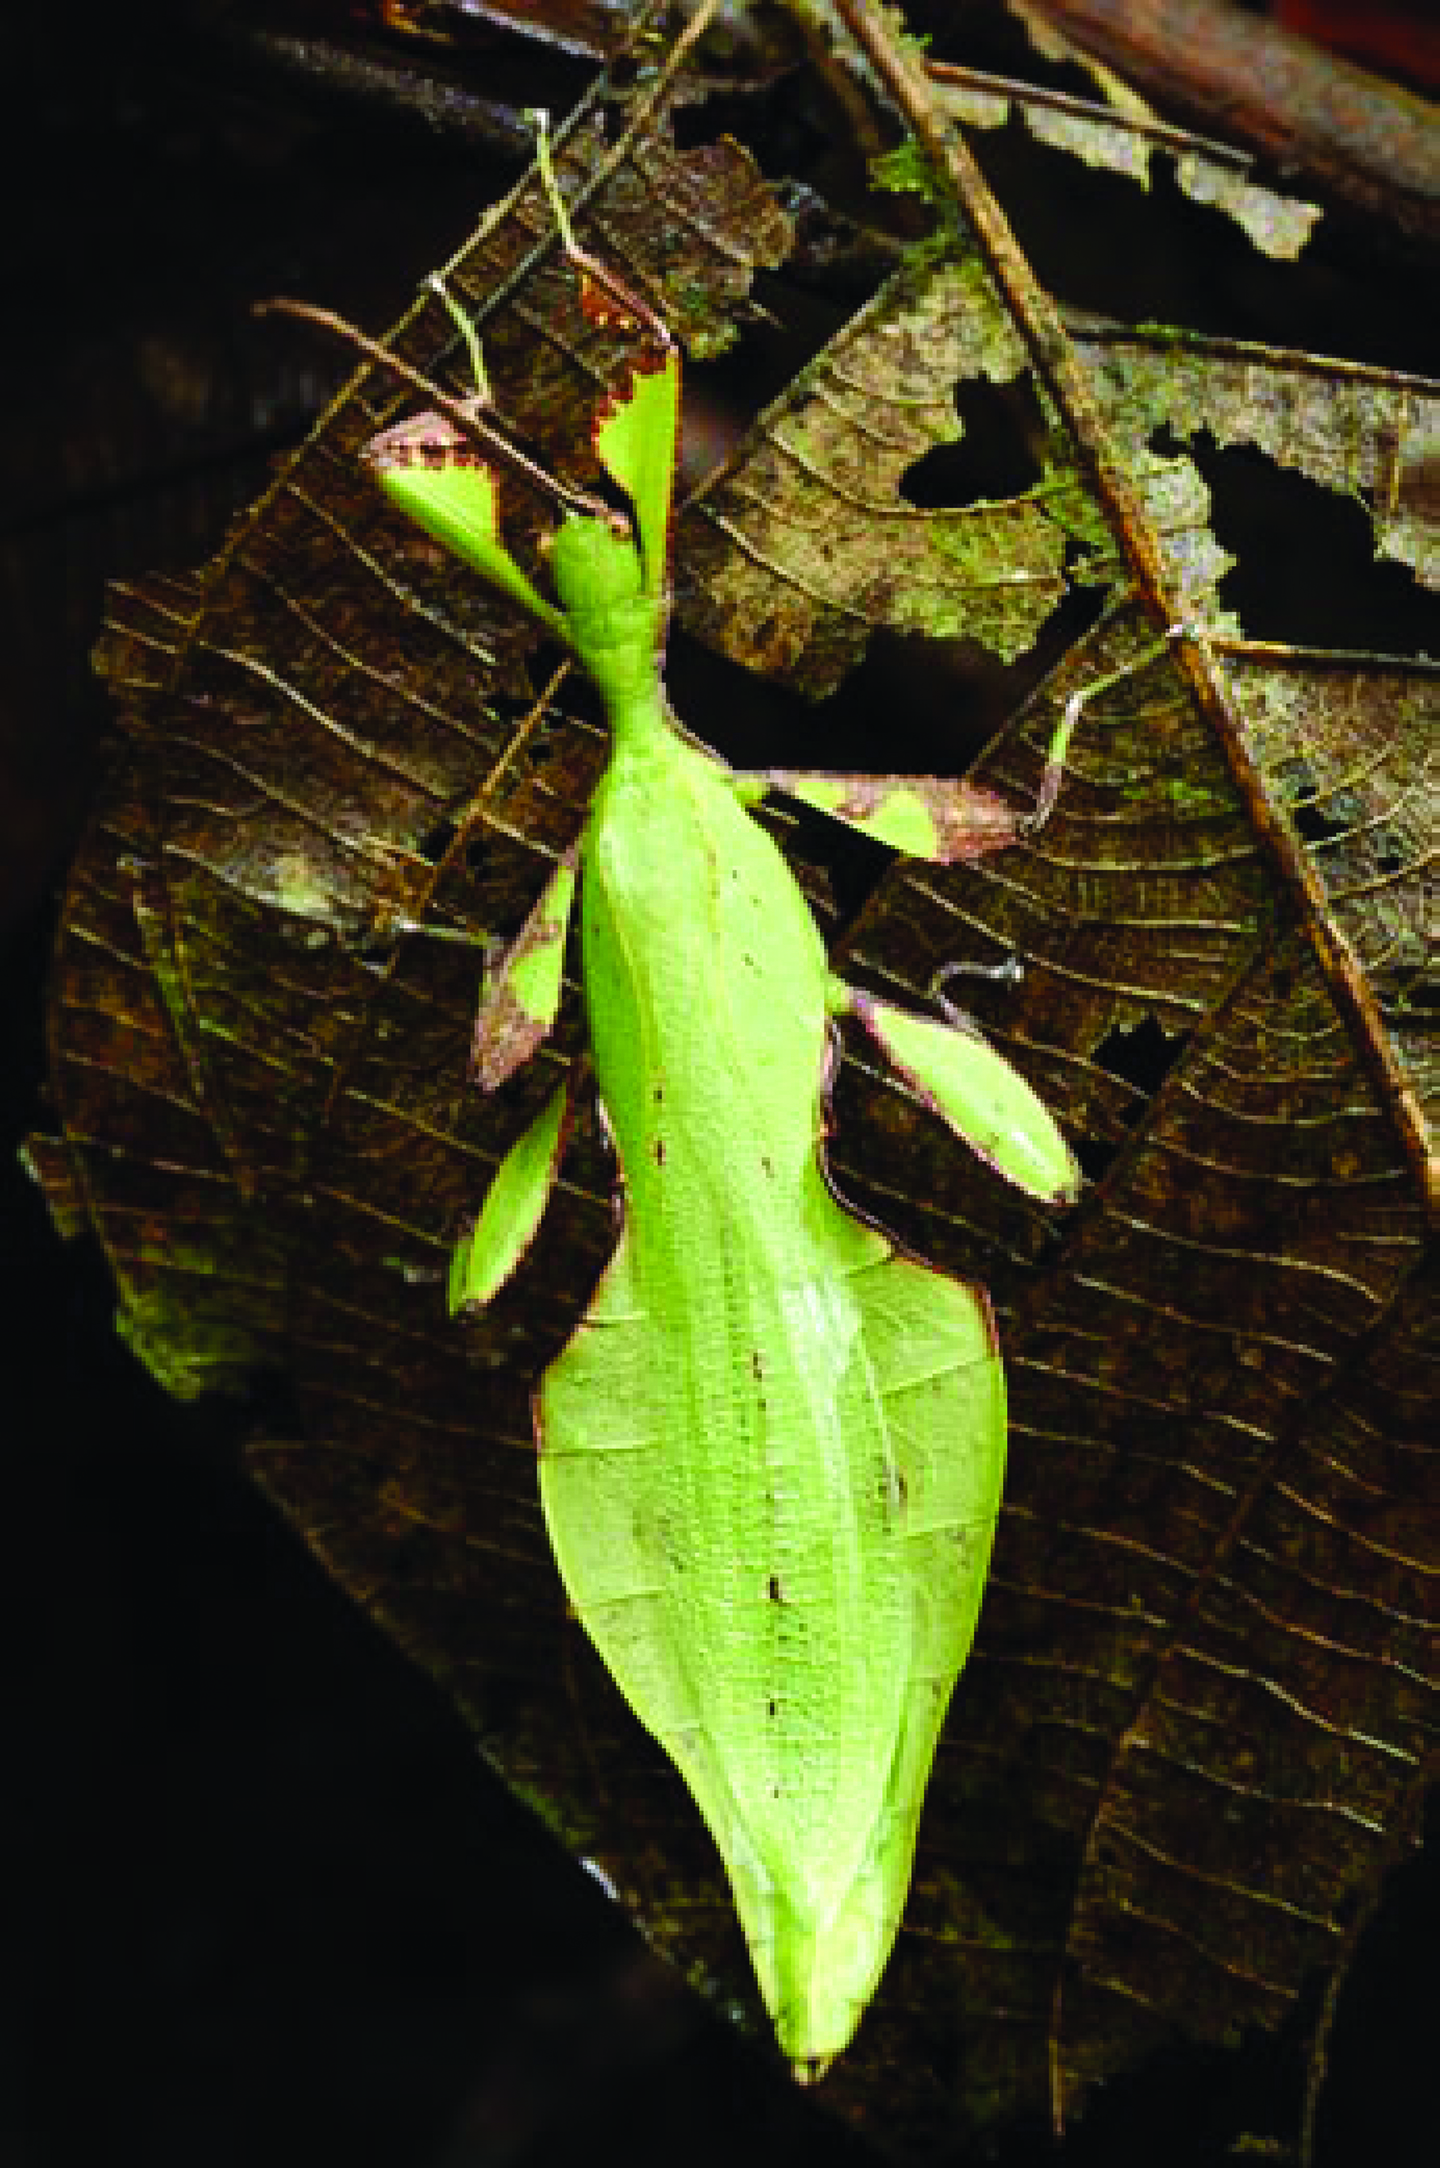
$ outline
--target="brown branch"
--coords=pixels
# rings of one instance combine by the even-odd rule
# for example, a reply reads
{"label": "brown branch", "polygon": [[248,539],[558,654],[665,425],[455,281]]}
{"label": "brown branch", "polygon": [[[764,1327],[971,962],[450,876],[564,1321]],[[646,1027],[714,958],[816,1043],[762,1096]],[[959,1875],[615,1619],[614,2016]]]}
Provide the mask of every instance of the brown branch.
{"label": "brown branch", "polygon": [[926,63],[928,76],[940,86],[974,90],[1008,98],[1021,107],[1042,108],[1120,129],[1179,152],[1196,152],[1215,162],[1246,170],[1252,163],[1252,154],[1235,146],[1158,120],[1140,120],[1132,113],[1094,98],[1084,98],[1013,78],[931,59]]}
{"label": "brown branch", "polygon": [[[1042,289],[967,145],[950,123],[916,52],[900,43],[887,16],[869,0],[836,0],[837,11],[887,87],[937,175],[944,177],[958,198],[1042,383],[1070,433],[1080,470],[1099,502],[1131,572],[1133,587],[1159,633],[1186,614],[1127,465],[1110,438],[1084,366],[1067,337],[1054,302]],[[1431,1155],[1424,1113],[1398,1058],[1360,961],[1331,915],[1321,882],[1286,814],[1270,797],[1246,744],[1221,674],[1201,641],[1186,636],[1176,640],[1176,666],[1217,737],[1257,838],[1267,850],[1311,943],[1328,987],[1430,1211],[1440,1210],[1440,1158]]]}

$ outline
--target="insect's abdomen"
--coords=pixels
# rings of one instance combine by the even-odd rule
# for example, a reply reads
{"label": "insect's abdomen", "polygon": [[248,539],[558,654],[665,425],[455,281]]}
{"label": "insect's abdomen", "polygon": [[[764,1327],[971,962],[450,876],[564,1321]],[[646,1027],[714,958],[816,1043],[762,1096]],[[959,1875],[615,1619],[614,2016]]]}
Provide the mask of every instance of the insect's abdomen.
{"label": "insect's abdomen", "polygon": [[724,1855],[766,1999],[794,2059],[822,2063],[848,2040],[886,1956],[904,1898],[919,1807],[939,1722],[972,1632],[998,1500],[1004,1434],[1003,1389],[987,1309],[974,1290],[905,1258],[829,1196],[816,1157],[825,1026],[823,945],[783,861],[710,764],[677,746],[676,774],[625,779],[598,800],[584,860],[586,968],[598,1082],[618,1142],[626,1191],[623,1239],[580,1328],[541,1383],[542,1498],[558,1561],[579,1615],[634,1709],[679,1765]]}

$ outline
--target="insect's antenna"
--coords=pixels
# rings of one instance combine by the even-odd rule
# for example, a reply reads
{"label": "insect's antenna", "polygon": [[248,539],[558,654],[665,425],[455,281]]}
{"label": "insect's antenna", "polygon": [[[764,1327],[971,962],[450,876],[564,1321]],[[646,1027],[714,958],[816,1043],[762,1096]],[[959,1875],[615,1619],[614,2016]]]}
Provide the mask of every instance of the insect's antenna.
{"label": "insect's antenna", "polygon": [[499,430],[476,413],[477,401],[456,399],[399,356],[335,312],[287,298],[275,298],[255,304],[256,315],[287,315],[338,337],[421,396],[473,446],[487,462],[503,466],[547,502],[563,510],[610,521],[614,516],[604,500],[567,484],[534,461]]}
{"label": "insect's antenna", "polygon": [[474,399],[477,405],[491,409],[494,402],[484,361],[479,335],[466,312],[450,293],[440,273],[432,271],[423,282],[443,303],[467,348],[475,387]]}
{"label": "insect's antenna", "polygon": [[558,185],[551,153],[548,107],[530,108],[527,116],[534,124],[536,135],[536,159],[543,185],[559,230],[562,246],[567,256],[573,259],[580,254],[566,204]]}
{"label": "insect's antenna", "polygon": [[[647,332],[665,353],[674,350],[676,343],[664,319],[606,265],[578,246],[566,203],[559,187],[551,151],[548,108],[531,108],[528,115],[536,129],[536,160],[541,179],[555,219],[564,254],[582,276],[582,303],[586,280],[606,293],[623,318]],[[595,314],[592,302],[586,313]]]}

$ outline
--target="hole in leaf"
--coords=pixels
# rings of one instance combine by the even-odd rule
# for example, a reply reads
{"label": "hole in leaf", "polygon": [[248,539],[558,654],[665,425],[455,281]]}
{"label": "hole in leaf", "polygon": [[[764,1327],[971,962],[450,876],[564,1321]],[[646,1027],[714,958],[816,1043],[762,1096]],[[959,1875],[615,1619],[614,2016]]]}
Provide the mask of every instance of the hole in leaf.
{"label": "hole in leaf", "polygon": [[1086,1137],[1070,1139],[1073,1152],[1087,1183],[1094,1185],[1103,1180],[1118,1153],[1119,1148],[1116,1144]]}
{"label": "hole in leaf", "polygon": [[1042,472],[1034,449],[1043,441],[1043,419],[1028,378],[1001,385],[982,379],[965,380],[956,387],[955,404],[963,432],[958,441],[936,445],[914,462],[903,475],[899,492],[906,502],[920,509],[958,507],[977,502],[1008,499],[1024,492],[1039,480]]}
{"label": "hole in leaf", "polygon": [[361,942],[351,945],[349,951],[353,960],[367,967],[380,971],[387,969],[394,960],[399,937],[395,932],[375,934]]}
{"label": "hole in leaf", "polygon": [[1303,801],[1293,809],[1293,820],[1297,831],[1307,842],[1322,844],[1345,832],[1346,822],[1327,814],[1315,801]]}
{"label": "hole in leaf", "polygon": [[1134,1087],[1148,1098],[1153,1096],[1188,1045],[1189,1033],[1170,1035],[1163,1031],[1153,1017],[1146,1016],[1135,1028],[1114,1028],[1096,1048],[1094,1059],[1107,1072]]}
{"label": "hole in leaf", "polygon": [[1211,492],[1211,526],[1215,539],[1238,560],[1220,582],[1221,600],[1236,611],[1248,636],[1329,649],[1408,654],[1433,646],[1434,604],[1404,564],[1375,557],[1376,533],[1366,506],[1277,463],[1251,446],[1219,446],[1207,429],[1186,442],[1167,426],[1152,435],[1152,447],[1169,456],[1185,451],[1192,458]]}
{"label": "hole in leaf", "polygon": [[[1137,1127],[1149,1103],[1189,1044],[1190,1033],[1169,1034],[1149,1015],[1134,1027],[1112,1029],[1096,1048],[1094,1058],[1097,1065],[1119,1081],[1129,1084],[1141,1096],[1133,1103],[1113,1109],[1116,1117],[1126,1129]],[[1121,1148],[1120,1141],[1082,1136],[1071,1141],[1086,1180],[1097,1183],[1105,1177]]]}
{"label": "hole in leaf", "polygon": [[417,852],[432,864],[438,864],[443,860],[450,849],[458,832],[458,824],[453,820],[447,818],[436,823],[421,836],[416,845]]}
{"label": "hole in leaf", "polygon": [[[608,62],[606,73],[608,83],[613,91],[622,93],[632,87],[639,77],[640,61],[636,56],[622,52]],[[621,119],[617,110],[608,104],[602,108],[602,127],[606,140],[613,143],[621,132]]]}

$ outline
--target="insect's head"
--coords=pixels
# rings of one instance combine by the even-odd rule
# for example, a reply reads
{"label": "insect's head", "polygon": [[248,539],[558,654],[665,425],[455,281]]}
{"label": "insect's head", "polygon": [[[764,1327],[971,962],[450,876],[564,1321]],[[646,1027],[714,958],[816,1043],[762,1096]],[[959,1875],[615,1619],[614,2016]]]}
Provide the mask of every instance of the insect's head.
{"label": "insect's head", "polygon": [[[446,549],[582,654],[593,636],[605,647],[620,627],[591,635],[595,617],[645,604],[648,620],[663,634],[671,501],[676,455],[680,382],[678,349],[661,317],[606,266],[578,249],[552,165],[544,116],[537,116],[537,157],[564,254],[579,278],[582,308],[590,323],[634,334],[640,344],[596,410],[592,426],[595,457],[610,483],[629,503],[628,519],[602,497],[550,474],[496,422],[478,332],[439,274],[425,282],[451,318],[469,354],[475,390],[466,398],[453,397],[402,358],[329,312],[282,300],[266,306],[323,325],[430,400],[433,408],[379,433],[363,454],[384,496]],[[517,483],[563,515],[550,546],[550,567],[559,608],[540,592],[507,546],[502,533],[501,479],[508,488]]]}
{"label": "insect's head", "polygon": [[550,551],[550,569],[557,597],[568,615],[612,608],[615,604],[628,602],[642,595],[644,585],[641,558],[629,532],[593,518],[572,517],[565,520],[554,535]]}

